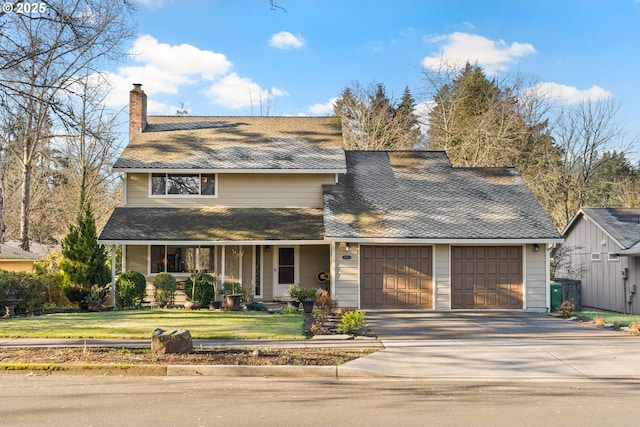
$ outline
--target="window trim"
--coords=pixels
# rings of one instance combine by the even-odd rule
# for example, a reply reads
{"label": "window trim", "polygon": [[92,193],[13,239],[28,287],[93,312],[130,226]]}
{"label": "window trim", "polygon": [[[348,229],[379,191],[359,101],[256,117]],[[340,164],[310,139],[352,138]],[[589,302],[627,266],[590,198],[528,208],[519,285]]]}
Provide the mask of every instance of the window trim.
{"label": "window trim", "polygon": [[608,261],[611,262],[618,262],[620,259],[619,255],[609,252],[608,255]]}
{"label": "window trim", "polygon": [[591,253],[591,261],[593,262],[597,262],[601,261],[601,254],[599,253]]}
{"label": "window trim", "polygon": [[[150,172],[148,175],[148,197],[152,198],[218,198],[218,173],[185,172]],[[199,191],[202,192],[202,175],[213,175],[214,179],[214,195],[192,194],[166,194],[169,186],[165,185],[165,195],[159,194],[153,194],[153,175],[157,175],[164,174],[167,182],[169,175],[197,175],[198,179]]]}

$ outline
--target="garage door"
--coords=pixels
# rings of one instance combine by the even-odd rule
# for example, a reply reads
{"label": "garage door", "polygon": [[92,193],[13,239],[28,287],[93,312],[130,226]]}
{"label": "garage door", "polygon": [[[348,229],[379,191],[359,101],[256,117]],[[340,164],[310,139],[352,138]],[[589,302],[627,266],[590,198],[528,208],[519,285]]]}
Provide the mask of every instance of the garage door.
{"label": "garage door", "polygon": [[361,304],[361,308],[432,308],[432,247],[404,246],[360,246]]}
{"label": "garage door", "polygon": [[457,309],[523,309],[522,253],[522,247],[452,247],[452,308]]}

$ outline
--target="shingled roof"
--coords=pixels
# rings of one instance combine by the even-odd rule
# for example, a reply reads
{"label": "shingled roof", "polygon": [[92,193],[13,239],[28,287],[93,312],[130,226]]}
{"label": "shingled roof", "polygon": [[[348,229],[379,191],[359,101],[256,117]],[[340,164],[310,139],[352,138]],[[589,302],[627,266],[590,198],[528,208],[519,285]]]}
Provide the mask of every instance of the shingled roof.
{"label": "shingled roof", "polygon": [[244,171],[320,171],[332,173],[344,173],[346,169],[340,120],[332,117],[235,117],[149,116],[143,132],[133,135],[131,141],[114,165],[114,171],[151,171],[156,170],[169,171],[173,170]]}
{"label": "shingled roof", "polygon": [[559,233],[520,176],[514,168],[453,168],[444,152],[434,151],[346,151],[348,174],[341,176],[337,186],[325,186],[324,205],[325,235],[330,240],[367,239],[412,239],[453,240],[561,240]]}
{"label": "shingled roof", "polygon": [[118,207],[114,211],[99,238],[100,243],[143,242],[147,244],[151,242],[166,243],[175,241],[186,242],[233,242],[313,240],[324,240],[322,209],[248,208],[162,208]]}
{"label": "shingled roof", "polygon": [[610,236],[620,245],[621,250],[614,253],[621,255],[629,255],[636,256],[640,255],[640,209],[636,208],[617,208],[595,207],[582,207],[563,232],[563,236],[567,234],[579,216],[585,215],[598,225],[602,230]]}

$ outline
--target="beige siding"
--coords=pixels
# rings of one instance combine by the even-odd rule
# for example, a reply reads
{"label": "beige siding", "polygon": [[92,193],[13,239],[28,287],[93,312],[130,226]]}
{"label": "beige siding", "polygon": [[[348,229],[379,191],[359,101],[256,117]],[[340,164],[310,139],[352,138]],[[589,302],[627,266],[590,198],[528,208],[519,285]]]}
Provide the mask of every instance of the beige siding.
{"label": "beige siding", "polygon": [[218,197],[149,197],[149,174],[137,173],[127,174],[127,205],[134,207],[170,207],[174,206],[185,207],[213,207],[217,206],[232,207],[309,207],[318,208],[322,207],[322,184],[335,184],[335,174],[218,174]]}
{"label": "beige siding", "polygon": [[539,252],[534,251],[534,245],[525,245],[525,276],[524,278],[526,309],[533,311],[547,311],[547,298],[546,294],[548,286],[547,279],[547,266],[545,249],[544,245],[539,245]]}
{"label": "beige siding", "polygon": [[328,283],[323,283],[318,281],[317,278],[318,273],[323,272],[329,272],[330,256],[330,249],[329,245],[313,245],[309,246],[300,246],[300,282],[306,287],[321,287],[328,290]]}
{"label": "beige siding", "polygon": [[146,275],[148,274],[148,255],[149,247],[145,245],[127,245],[126,248],[126,271],[136,271]]}
{"label": "beige siding", "polygon": [[[608,261],[608,253],[617,251],[621,248],[597,226],[585,217],[577,219],[570,232],[566,237],[563,247],[570,251],[571,271],[564,270],[555,275],[560,278],[580,279],[582,283],[581,288],[581,301],[583,306],[621,312],[624,311],[624,285],[621,274],[622,268],[630,266],[628,257],[620,257],[618,261]],[[600,253],[600,261],[591,261],[591,253]]]}
{"label": "beige siding", "polygon": [[450,245],[434,245],[434,255],[435,269],[434,273],[435,305],[435,310],[450,310],[450,304],[451,275],[450,270]]}
{"label": "beige siding", "polygon": [[[350,244],[350,251],[346,252],[344,243],[336,243],[335,264],[335,284],[336,282],[335,296],[338,306],[345,308],[352,307],[360,307],[359,294],[359,246],[356,244]],[[343,259],[343,256],[350,256],[350,259]]]}

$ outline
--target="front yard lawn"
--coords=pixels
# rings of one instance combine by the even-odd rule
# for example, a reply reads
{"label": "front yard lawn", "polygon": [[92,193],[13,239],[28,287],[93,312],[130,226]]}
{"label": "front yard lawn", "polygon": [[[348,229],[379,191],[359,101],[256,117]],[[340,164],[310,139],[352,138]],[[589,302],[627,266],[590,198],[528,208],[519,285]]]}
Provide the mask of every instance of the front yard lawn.
{"label": "front yard lawn", "polygon": [[297,340],[305,339],[304,323],[305,317],[299,314],[271,314],[267,312],[235,312],[200,310],[161,309],[151,310],[128,310],[103,312],[59,313],[28,317],[18,317],[0,320],[0,338],[91,338],[114,339],[150,339],[153,329],[158,328],[167,330],[174,329],[188,329],[194,339],[264,339]]}

